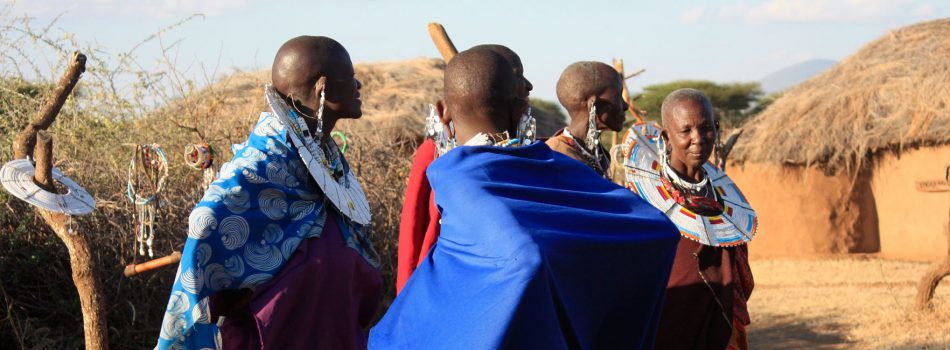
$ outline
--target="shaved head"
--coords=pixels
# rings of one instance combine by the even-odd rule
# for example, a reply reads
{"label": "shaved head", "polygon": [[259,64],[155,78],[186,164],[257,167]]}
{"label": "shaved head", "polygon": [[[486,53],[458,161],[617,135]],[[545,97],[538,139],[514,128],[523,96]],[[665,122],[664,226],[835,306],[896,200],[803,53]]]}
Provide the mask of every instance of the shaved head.
{"label": "shaved head", "polygon": [[533,85],[524,75],[524,66],[519,56],[512,50],[506,46],[495,44],[484,44],[472,47],[470,50],[488,50],[503,56],[511,65],[516,77],[516,85],[515,89],[520,100],[521,105],[519,114],[524,114],[529,106],[528,99],[531,90],[533,90]]}
{"label": "shaved head", "polygon": [[588,99],[592,96],[600,95],[609,88],[619,86],[621,78],[618,72],[612,67],[602,62],[588,61],[580,61],[572,64],[565,69],[558,80],[556,92],[560,103],[569,111],[588,110]]}
{"label": "shaved head", "polygon": [[592,104],[595,108],[595,117],[598,130],[608,130],[620,131],[623,124],[628,106],[622,97],[623,87],[623,79],[613,67],[601,62],[589,61],[581,61],[569,65],[563,72],[558,81],[556,90],[559,101],[566,110],[571,118],[569,130],[573,135],[586,135],[588,131],[588,121]]}
{"label": "shaved head", "polygon": [[[444,76],[444,97],[449,113],[460,127],[464,128],[463,124],[480,124],[477,118],[494,126],[495,130],[490,132],[499,132],[512,129],[511,111],[516,95],[515,86],[516,78],[511,65],[502,55],[487,49],[471,49],[459,53],[448,63]],[[487,130],[477,130],[482,133]]]}
{"label": "shaved head", "polygon": [[356,79],[354,69],[348,53],[340,43],[330,38],[321,36],[299,36],[288,41],[279,48],[272,66],[272,84],[277,91],[293,109],[307,117],[307,125],[313,130],[316,126],[321,94],[325,94],[322,129],[326,138],[340,118],[358,118],[362,116],[360,89],[363,85]]}
{"label": "shaved head", "polygon": [[327,75],[328,70],[335,68],[333,64],[343,61],[350,62],[349,55],[343,46],[331,38],[320,36],[299,36],[284,43],[279,49],[272,66],[272,81],[275,88],[284,95],[303,95],[316,84],[319,77]]}
{"label": "shaved head", "polygon": [[523,67],[520,57],[514,51],[507,47],[502,45],[496,44],[481,44],[483,45],[478,45],[471,48],[468,50],[488,50],[496,53],[503,56],[515,69]]}
{"label": "shaved head", "polygon": [[698,90],[691,88],[681,88],[670,93],[664,100],[661,106],[661,123],[665,128],[672,119],[678,108],[683,107],[688,107],[701,108],[700,113],[709,120],[713,120],[713,108],[710,101],[705,94]]}

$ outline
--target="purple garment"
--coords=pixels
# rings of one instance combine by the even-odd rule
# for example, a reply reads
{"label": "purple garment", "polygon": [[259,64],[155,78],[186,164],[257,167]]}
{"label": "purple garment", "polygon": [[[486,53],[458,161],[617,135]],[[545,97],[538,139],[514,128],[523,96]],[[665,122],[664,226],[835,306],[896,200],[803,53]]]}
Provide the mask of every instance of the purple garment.
{"label": "purple garment", "polygon": [[[370,265],[359,253],[345,244],[337,222],[338,214],[330,210],[321,237],[304,239],[281,270],[271,281],[254,288],[249,306],[225,319],[220,328],[223,349],[366,349],[367,334],[364,330],[373,319],[380,302],[382,290],[382,279],[378,270]],[[222,298],[213,298],[212,308],[228,307],[221,304],[235,302]]]}

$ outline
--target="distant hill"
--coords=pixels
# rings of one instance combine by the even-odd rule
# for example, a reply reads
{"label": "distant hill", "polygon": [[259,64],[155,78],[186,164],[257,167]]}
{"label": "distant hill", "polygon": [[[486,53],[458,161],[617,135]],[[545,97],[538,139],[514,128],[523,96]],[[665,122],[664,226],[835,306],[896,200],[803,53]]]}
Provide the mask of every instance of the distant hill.
{"label": "distant hill", "polygon": [[837,61],[822,59],[813,59],[796,64],[782,69],[767,75],[760,80],[763,89],[767,94],[782,91],[808,79],[832,67],[838,63]]}

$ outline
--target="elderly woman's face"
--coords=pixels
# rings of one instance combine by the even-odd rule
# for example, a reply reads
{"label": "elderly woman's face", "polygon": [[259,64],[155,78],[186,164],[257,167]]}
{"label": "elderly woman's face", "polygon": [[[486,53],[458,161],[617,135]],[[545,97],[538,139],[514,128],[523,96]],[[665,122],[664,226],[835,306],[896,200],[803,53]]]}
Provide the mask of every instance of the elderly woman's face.
{"label": "elderly woman's face", "polygon": [[670,163],[680,163],[690,168],[697,168],[707,162],[712,153],[715,142],[717,131],[712,115],[711,106],[704,107],[702,102],[696,101],[684,101],[675,106],[670,116],[666,119],[664,127],[668,145],[671,149]]}

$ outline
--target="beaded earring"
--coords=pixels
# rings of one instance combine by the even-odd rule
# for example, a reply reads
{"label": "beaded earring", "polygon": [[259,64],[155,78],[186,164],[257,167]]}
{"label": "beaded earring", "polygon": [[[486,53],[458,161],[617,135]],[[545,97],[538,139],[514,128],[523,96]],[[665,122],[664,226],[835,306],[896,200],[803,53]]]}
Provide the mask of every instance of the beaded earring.
{"label": "beaded earring", "polygon": [[317,139],[322,141],[323,135],[322,131],[323,127],[323,121],[322,116],[324,111],[325,103],[325,94],[326,88],[321,89],[319,106],[317,112],[317,124],[315,133],[317,134]]}
{"label": "beaded earring", "polygon": [[536,138],[536,122],[535,118],[531,114],[531,109],[532,108],[528,107],[526,112],[520,119],[516,134],[516,138],[520,140],[522,145],[529,145],[535,142]]}
{"label": "beaded earring", "polygon": [[665,140],[662,136],[658,136],[657,140],[658,156],[661,166],[666,166],[668,163],[668,154],[667,145]]}
{"label": "beaded earring", "polygon": [[588,128],[586,137],[585,141],[588,148],[595,157],[595,159],[600,159],[600,148],[599,146],[601,131],[598,129],[596,121],[596,106],[592,103],[589,112]]}
{"label": "beaded earring", "polygon": [[438,114],[434,105],[430,104],[429,106],[430,112],[426,119],[426,123],[425,128],[426,136],[435,142],[437,153],[440,155],[444,154],[456,146],[454,134],[454,124],[450,122],[449,126],[452,136],[450,137],[445,127],[441,122]]}

